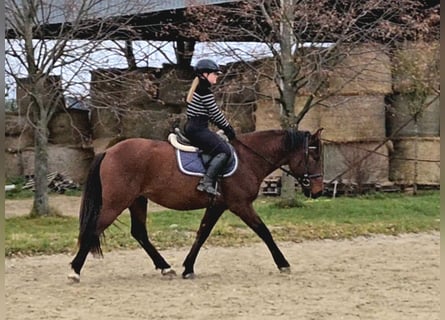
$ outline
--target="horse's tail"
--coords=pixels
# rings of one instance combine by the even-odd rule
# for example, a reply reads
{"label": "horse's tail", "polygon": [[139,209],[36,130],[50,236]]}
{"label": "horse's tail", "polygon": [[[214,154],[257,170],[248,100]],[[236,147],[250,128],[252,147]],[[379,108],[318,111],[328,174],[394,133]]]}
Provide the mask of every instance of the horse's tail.
{"label": "horse's tail", "polygon": [[83,193],[79,217],[80,223],[80,228],[78,240],[78,245],[89,243],[90,252],[102,256],[102,252],[100,242],[100,235],[96,234],[96,229],[97,221],[102,205],[102,187],[100,175],[100,167],[105,154],[104,152],[95,157],[90,167]]}

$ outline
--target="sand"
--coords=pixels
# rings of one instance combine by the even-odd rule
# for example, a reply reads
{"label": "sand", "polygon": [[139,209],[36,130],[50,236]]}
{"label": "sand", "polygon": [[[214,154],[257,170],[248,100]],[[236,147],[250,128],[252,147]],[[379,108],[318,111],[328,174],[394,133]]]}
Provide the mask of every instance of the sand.
{"label": "sand", "polygon": [[[291,265],[291,273],[283,274],[277,270],[268,250],[262,242],[242,247],[214,247],[206,246],[202,249],[195,266],[196,278],[192,280],[181,279],[182,263],[189,248],[162,250],[161,253],[177,272],[178,276],[171,278],[162,276],[142,249],[106,252],[103,259],[96,259],[89,255],[82,271],[81,283],[73,283],[67,279],[70,268],[71,255],[60,255],[5,258],[6,319],[58,319],[117,319],[210,319],[214,320],[239,319],[254,320],[307,319],[322,320],[326,319],[431,320],[439,319],[440,300],[440,232],[394,236],[376,236],[337,241],[329,240],[278,243]],[[77,198],[58,196],[53,202],[61,200],[65,203],[65,214],[77,214],[78,206]],[[9,199],[6,203],[7,216],[13,216],[25,210],[29,204],[12,203]]]}

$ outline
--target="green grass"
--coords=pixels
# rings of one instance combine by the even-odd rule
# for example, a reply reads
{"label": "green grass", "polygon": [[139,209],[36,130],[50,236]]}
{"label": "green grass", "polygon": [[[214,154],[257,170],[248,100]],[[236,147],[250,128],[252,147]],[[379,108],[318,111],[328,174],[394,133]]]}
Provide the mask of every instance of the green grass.
{"label": "green grass", "polygon": [[[301,241],[307,239],[322,239],[327,238],[336,239],[377,234],[394,234],[416,232],[426,232],[440,229],[440,216],[439,212],[440,198],[439,191],[428,191],[415,196],[396,194],[378,194],[351,198],[341,197],[335,199],[323,198],[315,200],[300,200],[298,208],[281,208],[275,198],[260,198],[255,203],[255,207],[260,216],[269,228],[277,241]],[[59,253],[75,253],[78,229],[78,219],[69,217],[43,217],[39,218],[15,217],[6,220],[5,235],[5,251],[7,256],[16,255],[46,254]],[[150,213],[147,224],[153,243],[160,249],[188,246],[192,244],[204,210],[182,212],[176,211],[166,211]],[[227,246],[236,246],[261,240],[237,217],[227,211],[218,222],[208,240],[207,244]],[[115,223],[106,230],[103,245],[104,251],[120,248],[137,248],[139,244],[130,236],[130,219],[128,214],[123,214]]]}

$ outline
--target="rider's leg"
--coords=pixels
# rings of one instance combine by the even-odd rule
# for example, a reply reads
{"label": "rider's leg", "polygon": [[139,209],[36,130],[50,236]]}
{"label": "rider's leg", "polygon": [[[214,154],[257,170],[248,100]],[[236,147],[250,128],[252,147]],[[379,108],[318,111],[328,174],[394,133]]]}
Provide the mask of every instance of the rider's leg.
{"label": "rider's leg", "polygon": [[215,187],[215,183],[218,176],[227,163],[229,156],[225,153],[220,153],[211,159],[205,174],[198,184],[197,188],[199,191],[203,191],[208,193],[212,195],[219,195],[219,194]]}

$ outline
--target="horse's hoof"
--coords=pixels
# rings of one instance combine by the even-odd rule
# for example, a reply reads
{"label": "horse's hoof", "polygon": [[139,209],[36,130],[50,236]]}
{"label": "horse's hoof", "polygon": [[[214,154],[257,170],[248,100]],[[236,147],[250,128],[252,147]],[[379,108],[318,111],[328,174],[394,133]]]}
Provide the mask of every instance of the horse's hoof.
{"label": "horse's hoof", "polygon": [[72,272],[74,273],[72,273],[68,275],[68,280],[69,278],[72,282],[76,283],[79,283],[80,281],[80,275],[76,273]]}
{"label": "horse's hoof", "polygon": [[171,277],[176,276],[176,272],[172,269],[170,268],[166,268],[168,269],[162,269],[161,272],[162,276],[169,276]]}
{"label": "horse's hoof", "polygon": [[291,273],[291,268],[289,267],[280,267],[279,269],[281,273]]}
{"label": "horse's hoof", "polygon": [[182,275],[183,279],[191,279],[189,280],[195,279],[195,275],[192,271],[191,273],[184,274]]}

